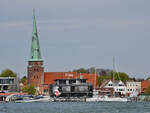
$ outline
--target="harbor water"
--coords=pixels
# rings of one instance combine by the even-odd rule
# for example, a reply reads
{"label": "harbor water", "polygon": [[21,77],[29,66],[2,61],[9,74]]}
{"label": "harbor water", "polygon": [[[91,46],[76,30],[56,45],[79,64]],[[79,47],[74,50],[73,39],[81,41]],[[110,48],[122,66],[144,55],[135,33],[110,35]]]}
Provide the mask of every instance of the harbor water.
{"label": "harbor water", "polygon": [[0,113],[150,113],[150,102],[126,102],[128,103],[120,102],[50,102],[46,103],[0,103]]}

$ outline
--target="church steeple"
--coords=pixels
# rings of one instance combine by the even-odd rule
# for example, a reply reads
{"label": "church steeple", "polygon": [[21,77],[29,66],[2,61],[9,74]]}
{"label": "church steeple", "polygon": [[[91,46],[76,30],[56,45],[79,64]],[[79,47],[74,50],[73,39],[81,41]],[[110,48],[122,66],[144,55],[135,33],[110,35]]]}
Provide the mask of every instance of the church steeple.
{"label": "church steeple", "polygon": [[32,38],[31,49],[30,53],[30,57],[29,61],[43,61],[41,56],[40,49],[39,41],[38,36],[36,23],[35,12],[33,8],[33,25]]}
{"label": "church steeple", "polygon": [[31,49],[30,54],[30,58],[28,62],[27,72],[28,84],[30,85],[34,85],[40,93],[41,90],[42,92],[41,87],[42,89],[42,84],[44,84],[44,72],[43,59],[41,58],[40,47],[38,37],[36,22],[35,13],[33,9],[33,25],[32,38]]}

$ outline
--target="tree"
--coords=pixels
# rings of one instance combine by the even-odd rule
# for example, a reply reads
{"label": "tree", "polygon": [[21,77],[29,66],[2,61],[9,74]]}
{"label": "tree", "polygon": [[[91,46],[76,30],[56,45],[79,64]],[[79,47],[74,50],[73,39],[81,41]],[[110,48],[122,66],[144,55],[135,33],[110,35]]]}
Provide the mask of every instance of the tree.
{"label": "tree", "polygon": [[104,75],[102,76],[98,76],[98,85],[100,86],[103,82],[104,80],[108,80],[112,79],[110,75]]}
{"label": "tree", "polygon": [[24,86],[27,82],[27,77],[25,76],[23,76],[20,81],[20,83],[24,84]]}
{"label": "tree", "polygon": [[22,89],[23,94],[24,93],[28,93],[30,95],[35,95],[36,91],[35,87],[32,85],[27,85],[23,88]]}
{"label": "tree", "polygon": [[124,82],[128,81],[126,80],[131,80],[131,79],[126,73],[122,72],[111,72],[111,78],[112,80],[114,76],[114,80],[120,80]]}
{"label": "tree", "polygon": [[16,77],[17,76],[16,73],[15,74],[12,70],[8,69],[5,69],[5,71],[4,69],[0,75],[0,77]]}
{"label": "tree", "polygon": [[144,93],[147,95],[150,95],[150,85],[145,91]]}
{"label": "tree", "polygon": [[110,75],[106,75],[100,76],[98,78],[98,85],[100,86],[103,82],[105,80],[114,80],[112,79],[116,80],[120,80],[124,82],[126,82],[126,81],[131,79],[126,73],[122,72],[111,72],[111,74]]}
{"label": "tree", "polygon": [[89,71],[89,73],[95,74],[95,69],[96,68],[92,67],[88,69]]}
{"label": "tree", "polygon": [[73,72],[82,73],[87,73],[87,70],[83,68],[79,68],[81,69],[77,69],[73,70]]}

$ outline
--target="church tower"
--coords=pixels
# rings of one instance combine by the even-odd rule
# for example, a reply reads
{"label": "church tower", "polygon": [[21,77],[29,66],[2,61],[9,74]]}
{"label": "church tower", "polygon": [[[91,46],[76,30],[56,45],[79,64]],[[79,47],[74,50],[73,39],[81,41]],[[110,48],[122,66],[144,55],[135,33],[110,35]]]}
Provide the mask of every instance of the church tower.
{"label": "church tower", "polygon": [[30,57],[28,62],[27,75],[28,80],[28,84],[33,85],[38,89],[40,89],[40,86],[43,84],[44,80],[44,71],[43,60],[41,56],[40,49],[39,41],[38,36],[36,22],[35,13],[33,9],[33,24],[32,39],[31,46]]}

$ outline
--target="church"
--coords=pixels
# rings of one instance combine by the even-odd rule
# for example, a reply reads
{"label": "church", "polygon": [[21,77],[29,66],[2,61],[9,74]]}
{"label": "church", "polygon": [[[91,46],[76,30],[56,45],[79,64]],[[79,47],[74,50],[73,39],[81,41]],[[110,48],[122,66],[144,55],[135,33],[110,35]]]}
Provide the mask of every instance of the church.
{"label": "church", "polygon": [[53,84],[56,79],[61,79],[78,78],[82,78],[87,79],[87,82],[91,83],[95,89],[96,85],[97,87],[97,75],[93,74],[84,73],[80,74],[76,72],[44,72],[44,61],[41,56],[41,54],[39,40],[37,28],[35,15],[33,11],[33,25],[32,38],[30,54],[30,57],[28,61],[27,72],[27,76],[28,84],[30,85],[34,85],[36,88],[39,94],[48,94],[49,86],[51,84]]}

